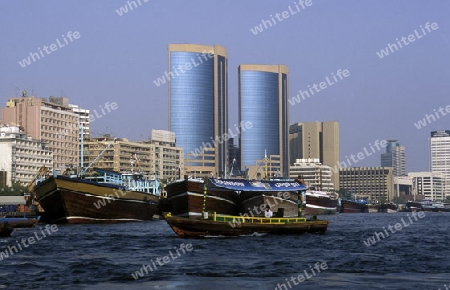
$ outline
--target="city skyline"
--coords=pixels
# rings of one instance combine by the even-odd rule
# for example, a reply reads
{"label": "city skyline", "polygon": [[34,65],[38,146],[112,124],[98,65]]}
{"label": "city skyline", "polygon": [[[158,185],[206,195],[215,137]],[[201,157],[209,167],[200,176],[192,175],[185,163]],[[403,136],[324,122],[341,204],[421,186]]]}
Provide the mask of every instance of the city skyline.
{"label": "city skyline", "polygon": [[[361,3],[356,1],[324,2],[311,1],[312,5],[296,8],[292,1],[234,3],[180,2],[163,3],[149,2],[120,14],[115,11],[127,1],[94,2],[87,8],[74,4],[51,1],[46,3],[30,3],[24,8],[20,3],[8,2],[2,3],[2,18],[5,23],[22,23],[14,28],[3,25],[0,32],[8,41],[0,49],[3,64],[0,73],[0,102],[19,95],[22,88],[39,97],[66,96],[74,103],[91,110],[97,109],[107,102],[118,104],[118,109],[97,119],[91,129],[93,134],[109,133],[135,140],[147,139],[152,128],[167,130],[167,83],[156,86],[154,82],[167,71],[167,44],[175,43],[219,44],[227,48],[229,56],[229,127],[237,123],[238,97],[237,65],[245,63],[284,64],[290,68],[289,96],[294,97],[304,91],[301,101],[290,104],[290,125],[297,122],[338,121],[340,125],[340,160],[345,160],[345,156],[355,155],[376,140],[399,140],[407,151],[406,172],[430,170],[429,149],[429,131],[448,130],[450,125],[446,100],[450,88],[446,81],[449,77],[447,52],[450,45],[449,20],[445,12],[450,9],[449,3],[442,1],[427,3],[416,1],[389,3]],[[360,161],[359,166],[375,166],[379,164],[379,154],[374,154]],[[44,56],[24,67],[18,63],[32,54],[35,58],[42,52]],[[252,33],[259,24],[264,29],[256,34]],[[282,14],[293,9],[286,19]],[[348,77],[341,73],[348,69]],[[104,21],[97,23],[100,16]]]}

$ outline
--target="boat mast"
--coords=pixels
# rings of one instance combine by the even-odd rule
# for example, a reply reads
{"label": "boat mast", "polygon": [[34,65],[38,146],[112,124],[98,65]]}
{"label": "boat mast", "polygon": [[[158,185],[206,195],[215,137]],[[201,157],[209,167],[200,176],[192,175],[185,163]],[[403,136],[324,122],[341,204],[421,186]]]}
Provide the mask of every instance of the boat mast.
{"label": "boat mast", "polygon": [[268,164],[269,160],[267,156],[267,151],[265,148],[265,155],[264,159],[265,169],[265,175],[266,177],[264,178],[268,179],[269,178],[268,173]]}
{"label": "boat mast", "polygon": [[80,132],[81,136],[80,147],[80,175],[83,170],[84,162],[84,127],[82,123],[81,125]]}

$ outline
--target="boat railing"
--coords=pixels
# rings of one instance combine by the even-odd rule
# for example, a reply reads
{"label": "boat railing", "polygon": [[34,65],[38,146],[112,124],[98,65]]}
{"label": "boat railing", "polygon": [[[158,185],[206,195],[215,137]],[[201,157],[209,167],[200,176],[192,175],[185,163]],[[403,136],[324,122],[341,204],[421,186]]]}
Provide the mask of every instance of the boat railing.
{"label": "boat railing", "polygon": [[226,222],[243,223],[247,223],[270,224],[282,224],[293,223],[306,222],[306,218],[302,217],[284,218],[273,218],[257,217],[235,216],[226,216],[213,214],[213,221]]}
{"label": "boat railing", "polygon": [[126,188],[130,190],[143,192],[150,193],[151,193],[158,196],[160,195],[158,188],[158,182],[155,180],[126,180],[125,183]]}

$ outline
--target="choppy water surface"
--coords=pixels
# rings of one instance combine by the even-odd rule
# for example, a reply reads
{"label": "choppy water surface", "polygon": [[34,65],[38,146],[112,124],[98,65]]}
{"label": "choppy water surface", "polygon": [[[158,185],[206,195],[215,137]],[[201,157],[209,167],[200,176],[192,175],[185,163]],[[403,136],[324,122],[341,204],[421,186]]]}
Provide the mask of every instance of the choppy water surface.
{"label": "choppy water surface", "polygon": [[[259,235],[235,238],[182,239],[177,237],[163,220],[150,222],[108,225],[58,225],[58,230],[12,255],[0,261],[0,289],[209,289],[400,289],[443,289],[450,284],[450,258],[449,235],[450,213],[426,213],[425,217],[410,222],[406,213],[389,214],[344,214],[320,217],[331,221],[326,235],[281,236]],[[39,228],[16,229],[11,238],[0,238],[0,251],[4,252],[24,239],[42,235]],[[369,247],[362,241],[385,229],[390,236],[375,238],[376,243]],[[403,224],[401,230],[395,230],[395,223]],[[303,275],[304,282],[298,282],[299,275]],[[318,270],[313,268],[318,261]]]}

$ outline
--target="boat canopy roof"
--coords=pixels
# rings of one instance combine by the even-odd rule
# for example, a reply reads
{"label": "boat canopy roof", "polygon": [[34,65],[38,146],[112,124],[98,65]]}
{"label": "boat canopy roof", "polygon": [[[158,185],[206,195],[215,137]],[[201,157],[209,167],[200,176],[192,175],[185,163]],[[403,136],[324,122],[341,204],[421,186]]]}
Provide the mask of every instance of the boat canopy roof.
{"label": "boat canopy roof", "polygon": [[123,173],[110,170],[107,169],[95,168],[94,169],[98,174],[103,175],[114,176],[117,178],[127,176],[134,176],[134,179],[138,178],[143,177],[143,173],[137,172],[129,172]]}
{"label": "boat canopy roof", "polygon": [[281,191],[296,191],[305,190],[308,188],[301,183],[296,181],[282,181],[256,180],[234,179],[226,179],[208,178],[208,186],[212,186],[237,191],[266,191],[264,192],[272,191],[276,192]]}

